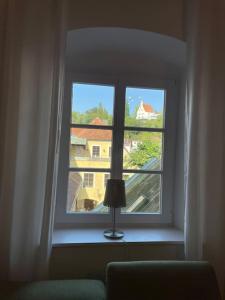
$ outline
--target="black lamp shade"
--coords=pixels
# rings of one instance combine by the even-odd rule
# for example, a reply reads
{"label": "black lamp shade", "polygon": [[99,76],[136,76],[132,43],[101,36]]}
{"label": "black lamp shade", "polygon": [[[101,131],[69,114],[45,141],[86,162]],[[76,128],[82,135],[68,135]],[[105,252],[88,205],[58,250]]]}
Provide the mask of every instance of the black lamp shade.
{"label": "black lamp shade", "polygon": [[106,206],[114,208],[125,207],[126,205],[125,186],[124,180],[116,179],[109,179],[107,182],[107,183],[103,205]]}

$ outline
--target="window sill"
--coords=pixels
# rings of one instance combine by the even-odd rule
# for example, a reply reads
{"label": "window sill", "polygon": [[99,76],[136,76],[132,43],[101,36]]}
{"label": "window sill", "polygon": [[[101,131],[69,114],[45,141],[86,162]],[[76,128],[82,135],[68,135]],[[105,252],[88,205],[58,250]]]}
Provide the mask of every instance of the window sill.
{"label": "window sill", "polygon": [[184,244],[184,235],[182,231],[171,227],[165,228],[122,228],[124,235],[123,239],[117,240],[111,240],[104,237],[103,233],[105,229],[99,228],[80,228],[74,229],[71,228],[55,229],[53,235],[53,247],[73,246],[87,244],[124,244],[128,243],[149,244]]}

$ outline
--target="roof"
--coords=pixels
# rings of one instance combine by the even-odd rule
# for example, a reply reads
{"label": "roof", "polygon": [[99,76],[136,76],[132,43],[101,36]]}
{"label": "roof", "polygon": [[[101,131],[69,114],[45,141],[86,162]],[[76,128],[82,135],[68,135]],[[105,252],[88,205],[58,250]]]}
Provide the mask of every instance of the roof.
{"label": "roof", "polygon": [[[91,140],[111,140],[112,138],[112,131],[110,130],[104,130],[104,126],[103,129],[99,129],[81,128],[71,128],[71,135],[77,138]],[[90,124],[93,125],[105,125],[103,121],[99,118],[95,118]]]}
{"label": "roof", "polygon": [[98,117],[96,117],[96,118],[92,120],[90,124],[93,125],[106,125],[104,121]]}
{"label": "roof", "polygon": [[154,111],[151,105],[149,104],[147,104],[143,103],[143,107],[146,112],[148,112],[153,113]]}
{"label": "roof", "polygon": [[80,138],[76,136],[72,135],[71,138],[71,144],[74,145],[81,145],[85,146],[86,144],[86,139]]}

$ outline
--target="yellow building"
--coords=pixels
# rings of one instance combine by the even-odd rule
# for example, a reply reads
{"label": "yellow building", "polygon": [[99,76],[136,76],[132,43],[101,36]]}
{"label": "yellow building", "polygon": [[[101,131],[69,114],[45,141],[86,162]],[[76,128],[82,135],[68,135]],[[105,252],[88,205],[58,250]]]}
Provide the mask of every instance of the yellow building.
{"label": "yellow building", "polygon": [[[111,130],[82,128],[71,128],[70,167],[83,168],[110,168],[111,160],[111,150],[112,132]],[[93,209],[96,205],[102,201],[104,197],[106,183],[110,176],[109,173],[97,172],[79,172],[75,173],[70,173],[69,179],[68,196],[71,199],[68,199],[69,207],[67,208],[71,211],[85,211]],[[97,117],[91,124],[98,125],[104,125],[103,121]]]}

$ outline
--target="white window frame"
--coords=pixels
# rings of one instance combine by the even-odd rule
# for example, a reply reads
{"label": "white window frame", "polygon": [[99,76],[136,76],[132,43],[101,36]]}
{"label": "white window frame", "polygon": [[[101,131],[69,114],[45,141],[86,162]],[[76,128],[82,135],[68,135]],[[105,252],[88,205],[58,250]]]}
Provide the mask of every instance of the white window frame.
{"label": "white window frame", "polygon": [[[91,172],[84,172],[83,175],[83,188],[94,188],[95,186],[95,174]],[[92,175],[93,177],[93,181],[92,186],[85,186],[84,183],[85,179],[85,175],[89,175],[87,176]],[[88,180],[89,182],[89,179]]]}
{"label": "white window frame", "polygon": [[[101,158],[101,147],[98,145],[92,145],[92,153],[91,154],[92,158]],[[93,153],[94,147],[98,147],[99,149],[99,156],[94,156]]]}
{"label": "white window frame", "polygon": [[[121,178],[122,172],[123,149],[120,148],[123,143],[123,137],[124,131],[119,130],[124,126],[125,98],[126,87],[157,89],[165,89],[166,101],[164,105],[164,128],[160,129],[164,134],[163,151],[163,165],[161,208],[161,212],[153,214],[145,213],[134,213],[124,214],[120,213],[120,209],[116,209],[117,223],[130,225],[139,224],[158,224],[171,225],[173,221],[174,210],[173,206],[175,175],[175,159],[176,133],[178,104],[177,97],[177,85],[175,80],[156,80],[145,78],[143,79],[139,78],[115,78],[111,77],[103,78],[100,76],[91,77],[85,74],[84,75],[69,73],[66,78],[65,93],[62,122],[62,128],[60,146],[59,178],[57,189],[56,224],[79,224],[84,227],[90,224],[108,224],[112,220],[111,213],[66,213],[68,169],[69,161],[69,154],[70,132],[68,129],[70,128],[72,84],[77,83],[107,85],[115,87],[114,109],[114,126],[104,126],[105,129],[113,129],[112,151],[111,162],[112,169],[81,169],[82,172],[97,172],[110,173],[110,178]],[[103,127],[96,125],[90,125],[90,128],[94,128],[98,129]],[[122,118],[115,113],[119,111]],[[150,132],[158,130],[151,130],[142,129]],[[131,130],[131,126],[126,128]]]}

